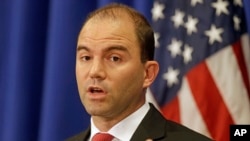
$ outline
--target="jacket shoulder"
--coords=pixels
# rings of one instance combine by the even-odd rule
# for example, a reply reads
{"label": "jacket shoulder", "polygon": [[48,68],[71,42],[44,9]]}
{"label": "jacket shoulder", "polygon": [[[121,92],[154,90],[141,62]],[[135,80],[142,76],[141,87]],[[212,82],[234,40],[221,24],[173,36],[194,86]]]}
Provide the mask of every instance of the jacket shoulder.
{"label": "jacket shoulder", "polygon": [[177,141],[181,140],[190,141],[212,141],[212,140],[205,136],[183,125],[167,119],[151,104],[150,105],[150,109],[146,116],[145,116],[143,120],[136,131],[132,139],[135,140],[133,141],[140,140],[151,139],[161,141]]}
{"label": "jacket shoulder", "polygon": [[90,135],[90,128],[89,128],[87,129],[86,130],[79,133],[71,137],[70,137],[64,141],[87,141]]}

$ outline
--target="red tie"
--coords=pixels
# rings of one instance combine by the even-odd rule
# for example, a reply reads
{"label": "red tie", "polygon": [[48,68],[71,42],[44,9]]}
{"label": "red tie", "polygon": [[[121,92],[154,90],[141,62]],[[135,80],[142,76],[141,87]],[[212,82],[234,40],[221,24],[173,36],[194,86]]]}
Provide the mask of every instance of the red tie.
{"label": "red tie", "polygon": [[115,138],[111,135],[107,133],[98,133],[94,135],[92,141],[112,141],[113,138]]}

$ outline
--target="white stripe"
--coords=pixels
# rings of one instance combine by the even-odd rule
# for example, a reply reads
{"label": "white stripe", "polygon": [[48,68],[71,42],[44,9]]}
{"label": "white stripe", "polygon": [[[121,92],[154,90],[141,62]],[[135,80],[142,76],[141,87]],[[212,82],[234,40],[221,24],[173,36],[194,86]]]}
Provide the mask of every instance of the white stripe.
{"label": "white stripe", "polygon": [[206,136],[211,137],[204,121],[202,118],[201,114],[198,109],[192,94],[188,83],[186,77],[184,77],[183,80],[182,85],[180,89],[178,97],[180,105],[180,109],[181,121],[182,124]]}
{"label": "white stripe", "polygon": [[146,101],[152,103],[160,112],[159,108],[160,109],[158,104],[153,95],[150,89],[151,88],[148,88],[146,94]]}
{"label": "white stripe", "polygon": [[229,46],[221,50],[206,60],[209,69],[225,103],[236,125],[237,124],[250,124],[250,107],[249,100],[246,89],[244,85],[243,81],[239,67],[237,63],[236,57],[233,51],[231,46]]}
{"label": "white stripe", "polygon": [[248,34],[246,34],[242,36],[241,41],[243,50],[244,58],[245,60],[248,73],[248,75],[249,79],[248,79],[250,82],[250,46],[249,39],[250,41]]}

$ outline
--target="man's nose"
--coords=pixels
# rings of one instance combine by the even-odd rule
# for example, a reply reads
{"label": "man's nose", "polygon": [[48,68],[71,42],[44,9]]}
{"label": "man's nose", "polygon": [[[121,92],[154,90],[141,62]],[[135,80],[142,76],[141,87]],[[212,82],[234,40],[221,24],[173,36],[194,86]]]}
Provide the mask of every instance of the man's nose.
{"label": "man's nose", "polygon": [[102,61],[96,59],[96,60],[94,59],[91,66],[90,71],[89,73],[91,78],[104,79],[106,76],[105,67]]}

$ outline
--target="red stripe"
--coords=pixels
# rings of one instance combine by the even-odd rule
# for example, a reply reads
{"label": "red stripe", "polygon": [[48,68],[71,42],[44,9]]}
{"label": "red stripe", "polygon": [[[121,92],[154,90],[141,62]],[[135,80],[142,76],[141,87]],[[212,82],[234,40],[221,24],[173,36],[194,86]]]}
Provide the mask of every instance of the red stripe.
{"label": "red stripe", "polygon": [[198,65],[187,74],[187,76],[191,91],[192,92],[198,108],[199,108],[202,117],[205,122],[210,133],[213,138],[218,141],[229,141],[229,125],[234,123],[232,118],[225,104],[224,103],[219,91],[210,73],[206,64],[202,63]]}
{"label": "red stripe", "polygon": [[249,78],[247,70],[246,63],[244,57],[242,46],[240,40],[238,41],[231,46],[233,46],[233,50],[235,54],[237,59],[237,64],[238,62],[241,73],[245,86],[246,87],[249,99],[250,99],[250,85],[249,81],[248,77]]}
{"label": "red stripe", "polygon": [[176,97],[173,99],[168,103],[161,107],[161,110],[165,118],[170,119],[176,122],[180,123],[180,113],[179,106],[179,102],[177,97]]}

